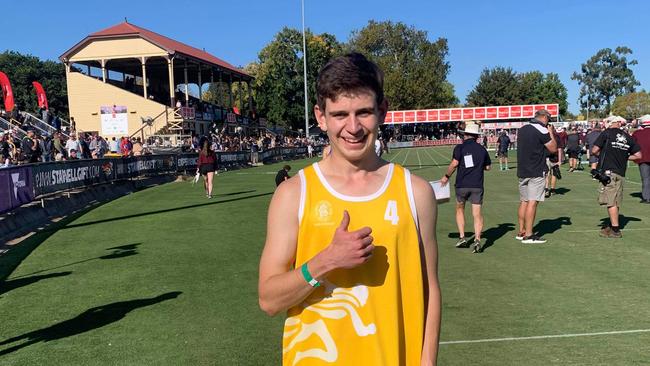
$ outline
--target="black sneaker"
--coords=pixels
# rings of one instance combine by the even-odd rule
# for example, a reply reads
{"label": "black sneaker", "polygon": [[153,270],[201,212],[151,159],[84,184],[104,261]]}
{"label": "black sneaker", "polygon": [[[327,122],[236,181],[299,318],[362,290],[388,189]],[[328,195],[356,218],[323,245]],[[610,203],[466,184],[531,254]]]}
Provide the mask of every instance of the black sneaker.
{"label": "black sneaker", "polygon": [[476,239],[473,244],[472,254],[473,253],[481,253],[483,250],[483,248],[481,244],[480,240]]}
{"label": "black sneaker", "polygon": [[550,198],[551,194],[551,191],[548,189],[546,189],[545,192],[545,198]]}
{"label": "black sneaker", "polygon": [[523,238],[522,243],[525,244],[541,244],[546,243],[546,240],[536,235],[533,235]]}
{"label": "black sneaker", "polygon": [[459,239],[455,246],[457,248],[468,248],[470,245],[466,238],[463,237]]}

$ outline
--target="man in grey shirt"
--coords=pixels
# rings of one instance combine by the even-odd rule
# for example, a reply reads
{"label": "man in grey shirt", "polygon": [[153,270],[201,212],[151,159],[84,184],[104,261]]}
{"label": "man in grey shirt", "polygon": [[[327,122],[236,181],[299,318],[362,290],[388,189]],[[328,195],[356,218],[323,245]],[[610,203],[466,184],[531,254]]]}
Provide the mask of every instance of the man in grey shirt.
{"label": "man in grey shirt", "polygon": [[591,153],[591,150],[594,145],[595,141],[597,140],[601,133],[601,129],[599,123],[597,123],[592,130],[588,132],[585,138],[587,151],[589,158],[590,169],[595,169],[598,163],[598,156]]}

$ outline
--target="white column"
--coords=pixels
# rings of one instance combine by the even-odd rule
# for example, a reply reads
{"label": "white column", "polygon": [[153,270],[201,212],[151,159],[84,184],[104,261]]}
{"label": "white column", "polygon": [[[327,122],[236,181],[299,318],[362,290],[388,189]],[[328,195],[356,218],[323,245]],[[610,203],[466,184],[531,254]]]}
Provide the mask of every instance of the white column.
{"label": "white column", "polygon": [[170,106],[175,109],[175,85],[174,81],[173,64],[173,58],[168,58],[168,74],[169,78],[170,100]]}
{"label": "white column", "polygon": [[106,60],[102,59],[101,61],[102,75],[102,79],[104,83],[106,83],[107,77],[107,71],[105,66],[106,64]]}
{"label": "white column", "polygon": [[146,57],[142,57],[141,59],[142,69],[143,89],[143,94],[144,98],[148,98],[147,83],[146,64]]}
{"label": "white column", "polygon": [[187,66],[187,62],[185,59],[184,68],[184,81],[185,101],[185,106],[188,106],[189,102],[188,82]]}

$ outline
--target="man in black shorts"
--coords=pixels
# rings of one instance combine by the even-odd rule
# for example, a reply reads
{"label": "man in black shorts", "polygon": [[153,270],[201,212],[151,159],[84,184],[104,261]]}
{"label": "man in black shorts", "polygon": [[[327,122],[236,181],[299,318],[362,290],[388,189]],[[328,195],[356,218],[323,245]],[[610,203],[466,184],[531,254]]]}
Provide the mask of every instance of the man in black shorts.
{"label": "man in black shorts", "polygon": [[466,248],[470,246],[470,242],[465,237],[465,219],[464,215],[465,203],[469,200],[472,205],[472,212],[474,223],[475,238],[473,245],[473,253],[478,253],[482,251],[481,234],[483,227],[483,219],[481,211],[484,189],[484,171],[491,169],[491,160],[486,149],[475,141],[481,133],[476,122],[470,121],[465,124],[465,131],[460,131],[464,136],[464,141],[454,148],[452,161],[449,166],[445,175],[440,181],[443,186],[447,184],[450,177],[458,167],[458,172],[455,184],[456,198],[457,202],[456,211],[456,221],[460,236],[459,240],[456,244],[456,248]]}
{"label": "man in black shorts", "polygon": [[578,166],[578,160],[580,153],[581,148],[580,145],[580,136],[575,127],[573,127],[569,133],[567,139],[566,150],[569,157],[569,166],[570,164],[569,172],[572,172],[576,170]]}
{"label": "man in black shorts", "polygon": [[500,132],[497,142],[497,156],[499,159],[500,170],[509,170],[508,163],[508,150],[511,144],[511,141],[505,130]]}

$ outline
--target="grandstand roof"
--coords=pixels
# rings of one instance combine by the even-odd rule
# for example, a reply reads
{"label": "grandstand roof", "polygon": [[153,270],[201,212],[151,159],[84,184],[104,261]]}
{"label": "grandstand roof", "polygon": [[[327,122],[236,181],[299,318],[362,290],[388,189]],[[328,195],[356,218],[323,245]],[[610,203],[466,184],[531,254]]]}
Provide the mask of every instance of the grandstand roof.
{"label": "grandstand roof", "polygon": [[245,73],[240,69],[225,61],[204,51],[175,40],[146,29],[127,22],[126,21],[115,25],[89,35],[59,57],[63,60],[76,51],[83,45],[93,40],[98,39],[112,38],[124,36],[138,36],[166,50],[171,54],[182,54],[230,71],[246,78],[251,78],[251,76]]}

